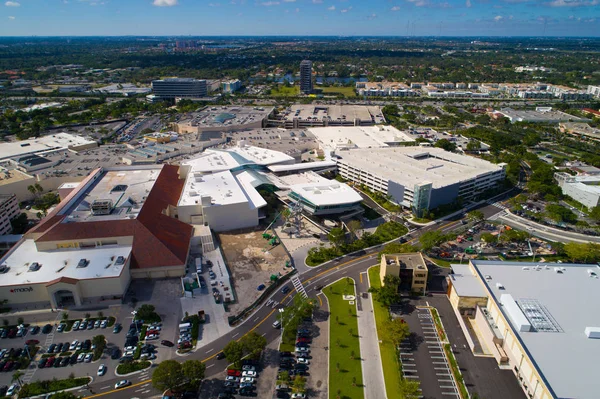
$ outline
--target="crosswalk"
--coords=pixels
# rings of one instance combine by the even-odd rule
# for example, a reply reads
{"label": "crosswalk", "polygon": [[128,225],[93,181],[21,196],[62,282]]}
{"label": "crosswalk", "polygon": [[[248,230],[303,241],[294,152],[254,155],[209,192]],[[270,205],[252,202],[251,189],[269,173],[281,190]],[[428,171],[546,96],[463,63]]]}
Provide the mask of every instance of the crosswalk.
{"label": "crosswalk", "polygon": [[293,285],[296,290],[302,297],[307,298],[308,298],[308,296],[304,287],[297,274],[295,274],[291,279],[291,281]]}
{"label": "crosswalk", "polygon": [[488,201],[488,204],[492,205],[503,210],[505,210],[509,208],[500,201],[494,202],[492,203]]}

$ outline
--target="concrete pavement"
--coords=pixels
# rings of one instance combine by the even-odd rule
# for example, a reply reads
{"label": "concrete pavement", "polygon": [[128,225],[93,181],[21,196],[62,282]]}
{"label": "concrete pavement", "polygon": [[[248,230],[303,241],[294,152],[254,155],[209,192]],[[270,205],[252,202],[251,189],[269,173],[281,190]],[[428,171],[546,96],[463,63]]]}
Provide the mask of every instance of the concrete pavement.
{"label": "concrete pavement", "polygon": [[[362,364],[364,390],[366,399],[382,399],[387,398],[384,379],[379,346],[379,339],[377,333],[371,297],[367,292],[369,288],[365,278],[363,283],[357,282],[357,301],[360,301],[361,307],[357,309],[358,325],[358,331]],[[369,298],[360,298],[362,293],[366,293]]]}

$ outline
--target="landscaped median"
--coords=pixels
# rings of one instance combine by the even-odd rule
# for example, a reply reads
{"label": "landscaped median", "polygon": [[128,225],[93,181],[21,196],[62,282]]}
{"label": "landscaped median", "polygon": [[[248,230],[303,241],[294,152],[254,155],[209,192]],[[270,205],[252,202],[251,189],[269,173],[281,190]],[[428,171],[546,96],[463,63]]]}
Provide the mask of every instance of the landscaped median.
{"label": "landscaped median", "polygon": [[143,370],[151,366],[151,362],[146,360],[147,361],[134,361],[126,363],[119,364],[116,369],[116,374],[120,376],[129,374]]}
{"label": "landscaped median", "polygon": [[357,315],[355,301],[344,299],[344,295],[356,296],[354,281],[348,277],[331,285],[323,290],[328,300],[330,314],[329,353],[329,398],[333,399],[346,398],[359,399],[364,397],[358,328]]}
{"label": "landscaped median", "polygon": [[49,393],[70,389],[86,385],[91,382],[91,377],[82,377],[78,378],[72,377],[67,379],[57,380],[46,380],[36,381],[31,383],[23,384],[18,396],[20,398],[43,395]]}
{"label": "landscaped median", "polygon": [[[386,393],[388,399],[404,399],[409,397],[406,393],[417,388],[415,387],[408,387],[407,384],[415,384],[415,382],[410,382],[401,378],[401,366],[398,353],[392,342],[382,340],[384,325],[390,318],[390,314],[388,308],[380,302],[373,300],[373,306],[376,325],[379,341],[380,352],[385,384]],[[380,271],[380,266],[370,267],[368,272],[370,287],[377,288],[381,288]]]}

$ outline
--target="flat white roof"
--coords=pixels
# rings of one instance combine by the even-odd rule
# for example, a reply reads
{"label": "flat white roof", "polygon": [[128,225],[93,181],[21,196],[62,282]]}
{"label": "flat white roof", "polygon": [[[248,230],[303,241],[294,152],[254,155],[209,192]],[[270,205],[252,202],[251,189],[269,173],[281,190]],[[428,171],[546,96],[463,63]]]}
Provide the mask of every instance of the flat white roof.
{"label": "flat white roof", "polygon": [[389,147],[385,148],[358,149],[348,150],[338,150],[335,154],[341,161],[361,170],[367,171],[384,179],[394,181],[411,188],[415,185],[426,181],[433,183],[433,188],[438,188],[472,179],[484,174],[501,170],[502,166],[478,158],[449,152],[439,148],[430,147],[426,148],[420,147]]}
{"label": "flat white roof", "polygon": [[275,173],[287,171],[297,171],[313,169],[318,169],[330,167],[333,167],[337,164],[333,161],[318,161],[314,162],[304,162],[296,164],[286,165],[274,165],[267,167],[270,171]]}
{"label": "flat white roof", "polygon": [[42,153],[50,151],[55,151],[67,149],[73,146],[81,146],[95,143],[95,141],[87,139],[81,136],[64,133],[59,133],[55,134],[37,138],[24,140],[15,142],[4,143],[0,143],[0,160],[18,157],[24,155],[34,153]]}
{"label": "flat white roof", "polygon": [[480,281],[477,275],[472,272],[468,264],[452,264],[451,266],[453,273],[448,275],[452,282],[452,285],[460,297],[477,297],[481,298],[486,296],[486,292],[484,287]]}
{"label": "flat white roof", "polygon": [[321,127],[308,129],[317,139],[321,148],[325,149],[334,150],[338,148],[369,148],[386,147],[391,144],[406,142],[414,142],[414,138],[392,126],[377,125],[377,126]]}
{"label": "flat white roof", "polygon": [[317,206],[337,205],[357,203],[362,201],[362,197],[354,190],[347,185],[334,180],[328,180],[312,172],[280,177],[280,181],[290,184],[289,189],[313,204]]}
{"label": "flat white roof", "polygon": [[265,166],[283,163],[294,163],[294,158],[281,152],[253,146],[241,145],[243,146],[234,147],[223,150],[208,149],[198,156],[182,163],[182,165],[190,165],[192,171],[210,173],[232,169],[242,165],[253,164],[261,165]]}
{"label": "flat white roof", "polygon": [[[5,256],[0,263],[9,267],[8,273],[0,274],[0,285],[4,286],[46,283],[62,277],[72,278],[81,280],[108,277],[119,277],[125,264],[116,265],[116,260],[120,256],[126,260],[130,255],[132,246],[107,246],[85,249],[66,249],[47,251],[38,251],[33,239],[26,239]],[[29,266],[35,262],[42,266],[36,271],[29,271]],[[86,259],[88,263],[87,267],[77,268],[80,259]]]}
{"label": "flat white roof", "polygon": [[183,165],[187,165],[191,167],[191,171],[209,173],[229,170],[241,165],[228,151],[215,150],[206,150],[194,158],[181,163]]}
{"label": "flat white roof", "polygon": [[239,183],[250,202],[252,208],[259,208],[263,207],[267,205],[267,203],[255,188],[259,186],[264,183],[269,182],[265,177],[263,180],[262,176],[257,173],[253,173],[249,171],[242,171],[244,172],[237,173],[234,177]]}
{"label": "flat white roof", "polygon": [[[162,166],[158,165],[154,168],[150,169],[115,170],[107,171],[90,187],[79,197],[75,203],[63,212],[68,215],[64,222],[81,222],[105,220],[112,220],[131,219],[137,217],[143,205],[148,194],[152,188],[161,171]],[[112,202],[112,212],[108,215],[92,215],[91,207],[94,202],[108,200]]]}
{"label": "flat white roof", "polygon": [[[597,377],[597,365],[600,358],[600,340],[587,338],[584,330],[588,327],[600,327],[600,314],[597,307],[600,301],[600,267],[596,265],[570,264],[555,264],[489,261],[471,261],[492,299],[496,302],[541,374],[557,398],[596,399],[600,390],[600,381]],[[519,331],[518,324],[520,320],[514,320],[500,300],[503,295],[511,295],[532,326],[531,331]]]}
{"label": "flat white roof", "polygon": [[249,202],[249,200],[244,193],[239,183],[229,171],[223,171],[212,174],[196,175],[192,172],[189,173],[178,204],[180,206],[200,204],[202,196],[211,196],[212,206]]}
{"label": "flat white roof", "polygon": [[260,165],[269,165],[294,162],[294,158],[282,152],[253,146],[248,146],[243,144],[226,150],[229,152],[242,164],[252,163]]}

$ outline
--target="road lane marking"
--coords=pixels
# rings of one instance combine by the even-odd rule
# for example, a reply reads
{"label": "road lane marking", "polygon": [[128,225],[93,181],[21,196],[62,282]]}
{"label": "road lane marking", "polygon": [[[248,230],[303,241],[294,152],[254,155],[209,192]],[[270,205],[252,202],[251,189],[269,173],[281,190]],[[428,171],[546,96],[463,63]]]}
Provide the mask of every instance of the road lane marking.
{"label": "road lane marking", "polygon": [[206,351],[207,354],[215,350],[214,349],[214,348],[211,349]]}
{"label": "road lane marking", "polygon": [[214,364],[211,364],[207,366],[206,365],[206,369],[207,369],[214,366],[216,364],[212,363]]}
{"label": "road lane marking", "polygon": [[101,390],[106,389],[107,389],[111,387],[110,385],[108,386],[102,387],[99,389],[103,389]]}
{"label": "road lane marking", "polygon": [[237,333],[233,335],[232,338],[234,338],[240,334],[238,333]]}

